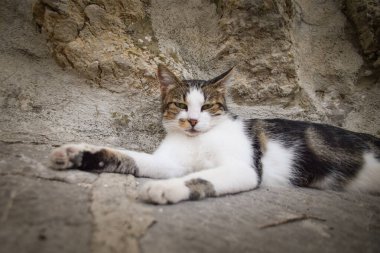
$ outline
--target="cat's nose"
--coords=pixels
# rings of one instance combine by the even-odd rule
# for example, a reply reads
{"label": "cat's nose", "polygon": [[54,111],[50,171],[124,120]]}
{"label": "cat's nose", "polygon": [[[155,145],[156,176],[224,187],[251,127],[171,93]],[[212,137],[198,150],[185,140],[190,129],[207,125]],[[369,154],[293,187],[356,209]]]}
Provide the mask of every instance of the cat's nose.
{"label": "cat's nose", "polygon": [[194,119],[188,119],[189,122],[192,127],[194,127],[198,122],[198,120]]}

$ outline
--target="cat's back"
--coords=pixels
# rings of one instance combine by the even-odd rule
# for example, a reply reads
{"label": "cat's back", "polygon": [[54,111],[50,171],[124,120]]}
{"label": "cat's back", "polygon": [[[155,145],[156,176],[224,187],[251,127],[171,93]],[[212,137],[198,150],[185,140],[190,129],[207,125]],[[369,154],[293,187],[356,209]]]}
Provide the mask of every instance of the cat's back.
{"label": "cat's back", "polygon": [[371,135],[349,131],[344,129],[324,124],[306,122],[281,119],[254,119],[245,121],[247,131],[251,137],[256,154],[260,157],[263,172],[262,183],[270,185],[285,185],[312,186],[320,188],[326,188],[380,191],[380,139]]}
{"label": "cat's back", "polygon": [[321,148],[322,147],[332,149],[340,149],[346,152],[370,151],[375,152],[379,157],[380,145],[380,139],[372,135],[363,133],[354,132],[330,125],[325,124],[308,122],[275,118],[276,119],[251,119],[246,121],[246,127],[251,137],[257,136],[261,137],[262,141],[269,140],[274,140],[282,143],[285,147],[302,146],[306,146],[315,149]]}

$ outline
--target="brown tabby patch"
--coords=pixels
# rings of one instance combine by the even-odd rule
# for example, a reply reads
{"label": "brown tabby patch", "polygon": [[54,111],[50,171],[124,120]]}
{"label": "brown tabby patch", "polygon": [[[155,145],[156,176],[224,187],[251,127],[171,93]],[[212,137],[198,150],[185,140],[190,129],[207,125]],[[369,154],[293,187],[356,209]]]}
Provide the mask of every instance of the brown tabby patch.
{"label": "brown tabby patch", "polygon": [[207,110],[210,114],[214,116],[218,116],[224,114],[225,110],[223,106],[219,103],[214,103],[212,107],[211,108]]}
{"label": "brown tabby patch", "polygon": [[208,197],[215,197],[216,193],[213,184],[208,181],[200,178],[196,178],[185,182],[185,185],[189,188],[190,192],[190,196],[189,199],[194,200],[203,198]]}
{"label": "brown tabby patch", "polygon": [[177,86],[169,90],[162,98],[162,105],[163,119],[166,120],[174,120],[178,114],[179,112],[180,114],[181,109],[177,107],[174,103],[176,102],[185,103],[184,99],[188,90],[188,88],[184,86],[186,85],[184,84],[179,84],[179,86]]}
{"label": "brown tabby patch", "polygon": [[312,127],[306,129],[305,137],[306,135],[306,142],[311,151],[322,159],[326,161],[342,161],[342,163],[354,163],[360,165],[363,163],[363,158],[361,150],[348,150],[337,147],[333,147],[328,143],[332,141],[325,139],[322,135],[318,133],[318,130]]}
{"label": "brown tabby patch", "polygon": [[179,126],[182,128],[187,129],[191,128],[191,126],[188,120],[184,119],[179,119]]}
{"label": "brown tabby patch", "polygon": [[202,88],[205,98],[205,104],[214,104],[211,108],[207,110],[208,112],[209,110],[210,114],[215,116],[223,114],[227,109],[226,101],[225,98],[224,93],[224,89],[221,90],[217,85],[213,84],[210,84],[203,87]]}
{"label": "brown tabby patch", "polygon": [[163,113],[163,118],[166,120],[174,120],[176,116],[180,111],[180,109],[176,106],[175,106],[173,102],[169,102],[166,107],[165,111]]}
{"label": "brown tabby patch", "polygon": [[266,153],[267,150],[268,136],[266,132],[265,126],[265,122],[258,120],[256,124],[255,131],[257,133],[255,133],[258,139],[261,149],[261,150],[263,154]]}

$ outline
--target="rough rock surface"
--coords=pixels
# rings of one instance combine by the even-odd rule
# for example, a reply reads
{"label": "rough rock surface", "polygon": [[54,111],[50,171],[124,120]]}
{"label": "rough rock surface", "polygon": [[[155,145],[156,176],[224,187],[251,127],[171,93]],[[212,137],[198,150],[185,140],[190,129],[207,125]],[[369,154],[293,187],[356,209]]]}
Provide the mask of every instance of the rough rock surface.
{"label": "rough rock surface", "polygon": [[[236,82],[230,89],[231,111],[246,117],[278,117],[317,120],[379,135],[380,88],[378,72],[378,1],[282,1],[260,0],[251,1],[77,0],[4,0],[0,6],[0,236],[1,252],[110,252],[229,252],[242,251],[275,252],[286,250],[294,252],[320,252],[321,247],[328,252],[380,252],[380,217],[378,196],[300,189],[266,189],[220,198],[162,207],[147,205],[136,200],[136,189],[143,180],[130,176],[109,174],[98,175],[77,171],[56,172],[47,168],[47,155],[52,148],[67,142],[85,142],[123,147],[150,152],[157,146],[164,133],[159,123],[159,96],[154,74],[157,63],[165,63],[179,75],[189,78],[209,78],[236,64]],[[259,227],[303,215],[311,218],[263,229]]]}
{"label": "rough rock surface", "polygon": [[366,61],[360,53],[361,49],[358,43],[357,32],[341,11],[342,6],[340,1],[326,1],[322,3],[315,1],[301,1],[296,5],[299,10],[299,15],[296,27],[293,31],[298,69],[297,70],[299,82],[318,112],[322,121],[328,122],[354,130],[367,132],[378,135],[380,97],[378,72],[366,63]]}
{"label": "rough rock surface", "polygon": [[353,23],[357,31],[357,34],[359,38],[359,42],[363,52],[367,60],[371,62],[372,67],[377,68],[378,71],[380,67],[380,9],[378,1],[374,0],[367,0],[363,1],[353,0],[346,0],[345,3],[344,10],[348,17]]}
{"label": "rough rock surface", "polygon": [[[144,1],[130,0],[108,1],[68,0],[54,1],[40,0],[33,6],[34,19],[47,38],[49,48],[59,65],[75,69],[100,86],[118,92],[129,91],[134,88],[147,94],[158,94],[154,71],[158,63],[165,63],[185,78],[210,78],[232,66],[236,66],[235,83],[230,89],[231,98],[237,112],[256,112],[252,116],[269,116],[279,112],[286,117],[326,122],[356,130],[377,134],[378,117],[372,115],[379,109],[378,60],[379,7],[377,1],[328,1],[324,2],[308,1],[277,1],[268,0],[246,1]],[[255,110],[249,110],[255,104]]]}

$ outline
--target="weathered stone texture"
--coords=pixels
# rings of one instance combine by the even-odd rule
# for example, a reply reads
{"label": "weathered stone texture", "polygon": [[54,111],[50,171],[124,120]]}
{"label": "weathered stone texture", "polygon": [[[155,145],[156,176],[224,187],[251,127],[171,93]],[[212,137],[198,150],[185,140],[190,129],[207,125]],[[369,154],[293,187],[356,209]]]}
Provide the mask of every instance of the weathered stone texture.
{"label": "weathered stone texture", "polygon": [[380,5],[379,1],[375,0],[345,0],[344,10],[349,19],[351,20],[355,27],[357,31],[359,42],[365,56],[372,64],[374,68],[380,69]]}
{"label": "weathered stone texture", "polygon": [[136,182],[133,176],[122,176],[115,174],[102,174],[95,183],[92,198],[91,210],[94,220],[94,231],[92,247],[92,252],[96,253],[111,252],[126,252],[135,253],[139,252],[139,244],[138,240],[143,236],[145,232],[154,222],[154,218],[150,215],[150,211],[141,205],[136,205],[135,201],[137,196],[136,189]]}
{"label": "weathered stone texture", "polygon": [[[283,110],[287,117],[326,122],[356,130],[377,133],[365,118],[370,112],[366,108],[370,107],[380,108],[379,104],[370,94],[378,94],[376,67],[378,48],[378,4],[374,1],[345,1],[345,11],[354,24],[354,28],[343,14],[341,1],[316,2],[304,1],[274,1],[270,0],[242,1],[221,0],[217,1],[140,1],[136,0],[102,1],[71,0],[53,1],[39,0],[34,6],[34,19],[47,37],[49,47],[56,61],[63,67],[75,69],[100,86],[113,91],[122,92],[134,90],[154,94],[158,92],[155,76],[155,70],[158,63],[166,63],[178,74],[186,78],[209,78],[232,66],[236,66],[235,82],[229,90],[232,100],[232,107],[237,113],[269,116]],[[356,45],[360,43],[365,61]],[[354,37],[355,29],[359,32],[359,40]],[[368,69],[367,60],[373,64]]]}
{"label": "weathered stone texture", "polygon": [[[186,202],[179,205],[169,206],[163,206],[155,209],[155,215],[157,222],[141,240],[141,247],[143,252],[179,252],[184,251],[193,253],[200,252],[210,253],[215,252],[303,252],[376,252],[380,250],[380,243],[377,238],[380,234],[380,230],[378,225],[380,221],[378,213],[380,205],[377,201],[379,197],[367,196],[355,196],[348,194],[335,192],[317,191],[309,189],[288,189],[284,188],[270,189],[261,188],[257,190],[237,195],[218,198],[212,198],[205,201]],[[266,228],[261,228],[268,224],[275,224],[294,217],[305,215],[318,218],[316,219],[310,218]]]}
{"label": "weathered stone texture", "polygon": [[238,66],[240,77],[231,90],[234,101],[239,104],[258,105],[268,104],[271,105],[286,105],[292,102],[300,93],[299,84],[297,83],[291,34],[291,21],[293,17],[293,3],[290,1],[282,1],[278,2],[265,0],[267,1],[221,1],[220,7],[221,17],[219,25],[223,33],[219,46],[221,49],[217,55],[216,60],[219,61],[235,62]]}
{"label": "weathered stone texture", "polygon": [[48,252],[54,251],[71,253],[80,252],[89,252],[89,247],[92,235],[92,218],[89,212],[90,198],[90,193],[88,189],[77,186],[59,182],[25,177],[21,175],[0,175],[0,234],[1,252],[5,253]]}
{"label": "weathered stone texture", "polygon": [[153,33],[146,9],[148,5],[138,0],[127,0],[109,1],[105,0],[93,1],[82,0],[78,1],[69,0],[55,1],[41,1],[36,2],[33,8],[34,19],[43,32],[47,34],[48,45],[54,57],[59,65],[66,68],[73,68],[84,74],[88,78],[103,87],[117,92],[126,91],[126,86],[147,91],[152,90],[156,91],[155,71],[157,63],[167,63],[171,62],[158,53],[156,42],[153,38]]}
{"label": "weathered stone texture", "polygon": [[5,144],[0,141],[0,234],[1,252],[7,253],[18,252],[97,252],[139,252],[139,246],[138,241],[154,221],[151,211],[142,204],[136,202],[137,192],[137,183],[133,176],[113,174],[93,174],[81,171],[55,171],[48,168],[47,155],[51,147],[44,145],[16,144]]}

